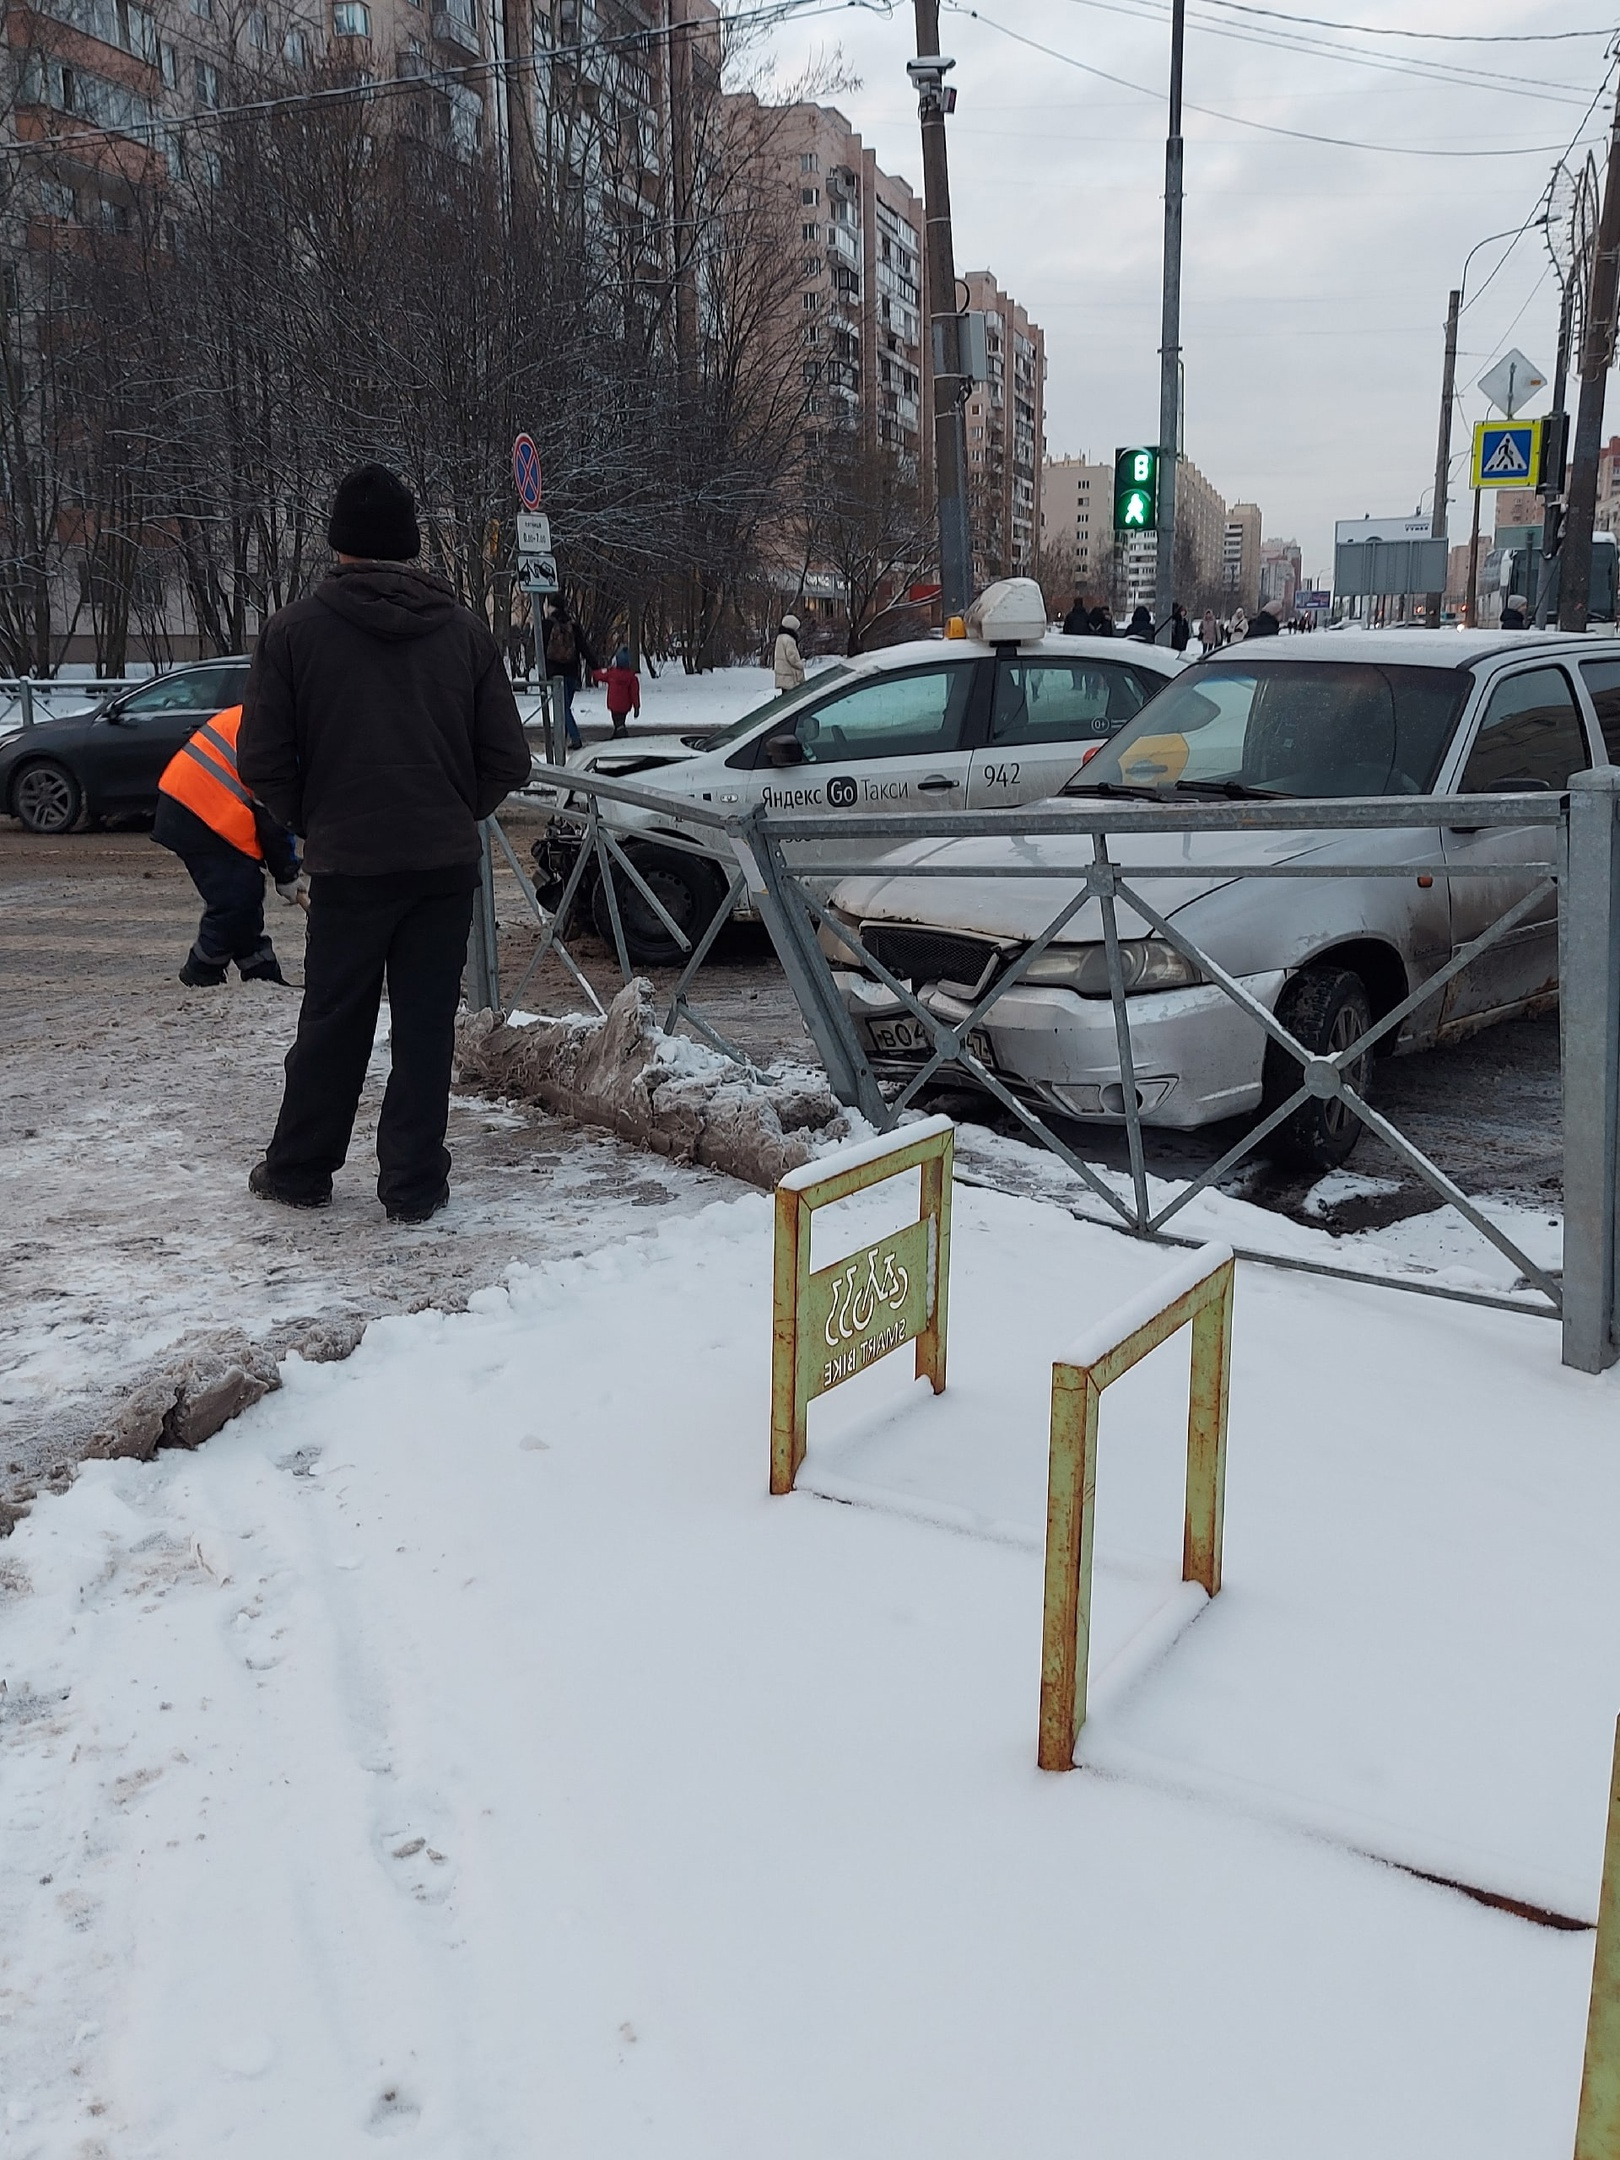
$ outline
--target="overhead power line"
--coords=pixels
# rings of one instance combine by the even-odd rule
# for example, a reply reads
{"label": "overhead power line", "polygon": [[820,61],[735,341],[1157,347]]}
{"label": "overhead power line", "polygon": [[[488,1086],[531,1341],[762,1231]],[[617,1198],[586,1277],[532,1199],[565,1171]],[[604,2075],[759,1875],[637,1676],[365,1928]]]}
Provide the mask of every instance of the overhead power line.
{"label": "overhead power line", "polygon": [[[1527,95],[1547,102],[1580,103],[1586,94],[1581,86],[1485,69],[1463,67],[1449,60],[1361,52],[1329,41],[1251,25],[1225,22],[1195,7],[1188,10],[1188,26],[1206,34],[1273,50],[1286,49],[1364,69],[1397,74],[1450,86]],[[1075,4],[1139,20],[1168,23],[1171,11],[1159,0],[1071,0]]]}
{"label": "overhead power line", "polygon": [[[1454,149],[1426,145],[1377,143],[1335,137],[1316,131],[1298,129],[1227,112],[1187,100],[1186,109],[1238,126],[1281,137],[1377,154],[1466,160],[1565,153],[1564,143],[1531,144],[1507,147]],[[1018,44],[1069,67],[1162,103],[1163,88],[1145,85],[1106,71],[1017,31],[960,0],[944,0],[951,12],[979,21]]]}
{"label": "overhead power line", "polygon": [[1363,35],[1429,42],[1468,44],[1518,44],[1610,39],[1616,32],[1613,24],[1589,28],[1541,32],[1497,33],[1441,32],[1349,23],[1293,14],[1258,5],[1251,0],[1207,0],[1207,4],[1238,13]]}

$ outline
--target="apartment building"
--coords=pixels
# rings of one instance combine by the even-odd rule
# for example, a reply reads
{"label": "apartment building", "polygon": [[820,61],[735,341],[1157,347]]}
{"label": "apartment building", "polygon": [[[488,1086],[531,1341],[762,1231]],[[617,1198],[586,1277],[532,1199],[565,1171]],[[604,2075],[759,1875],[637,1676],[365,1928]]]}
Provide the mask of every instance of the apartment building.
{"label": "apartment building", "polygon": [[1241,608],[1248,614],[1256,613],[1260,604],[1262,518],[1259,506],[1248,502],[1236,502],[1229,507],[1224,530],[1221,581],[1223,602],[1231,609]]}
{"label": "apartment building", "polygon": [[923,207],[905,179],[886,173],[843,114],[831,107],[803,103],[772,115],[761,181],[797,195],[799,249],[794,274],[784,280],[785,305],[803,354],[805,448],[814,453],[832,432],[845,432],[913,460],[925,459],[928,444],[927,399],[931,396],[925,346],[922,283]]}
{"label": "apartment building", "polygon": [[1260,603],[1264,607],[1275,601],[1285,617],[1293,613],[1295,595],[1303,581],[1302,552],[1297,541],[1290,539],[1262,540],[1261,546]]}
{"label": "apartment building", "polygon": [[[1174,598],[1194,614],[1215,600],[1221,585],[1227,517],[1225,502],[1199,468],[1184,457],[1178,461],[1176,478]],[[1128,536],[1121,552],[1124,606],[1133,611],[1139,605],[1156,607],[1160,534],[1150,532]]]}
{"label": "apartment building", "polygon": [[1112,526],[1112,464],[1095,463],[1084,455],[1045,460],[1042,467],[1040,532],[1043,551],[1057,563],[1066,556],[1076,593],[1106,595],[1111,581],[1114,541]]}
{"label": "apartment building", "polygon": [[1045,458],[1045,336],[1024,308],[1001,288],[990,271],[965,273],[968,308],[985,314],[988,380],[973,387],[966,410],[969,503],[972,516],[976,573],[980,581],[1028,571],[1041,538],[1041,496]]}

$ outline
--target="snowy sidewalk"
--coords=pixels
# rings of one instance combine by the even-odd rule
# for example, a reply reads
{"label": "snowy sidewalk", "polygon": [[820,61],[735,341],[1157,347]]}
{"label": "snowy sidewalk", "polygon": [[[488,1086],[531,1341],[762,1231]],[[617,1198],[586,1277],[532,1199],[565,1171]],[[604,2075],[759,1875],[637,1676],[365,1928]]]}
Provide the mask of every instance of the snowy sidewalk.
{"label": "snowy sidewalk", "polygon": [[[1619,1383],[1562,1373],[1549,1324],[1243,1268],[1237,1296],[1224,1592],[1207,1607],[1178,1586],[1186,1348],[1169,1346],[1106,1395],[1103,1409],[1092,1717],[1071,1777],[1034,1769],[1049,1365],[1080,1327],[1158,1273],[1166,1257],[1034,1200],[957,1188],[949,1390],[933,1399],[898,1356],[814,1407],[803,1491],[766,1497],[771,1204],[745,1194],[560,1268],[518,1269],[464,1313],[378,1320],[347,1364],[306,1368],[197,1455],[91,1466],[0,1547],[0,2091],[17,2160],[366,2154],[377,2136],[444,2160],[1056,2160],[1568,2160],[1579,2080],[1592,1936],[1529,1924],[1379,1863],[1393,1860],[1589,1920],[1595,1904],[1620,1658],[1611,1528],[1620,1499]],[[818,1216],[818,1261],[907,1211],[892,1190]]]}

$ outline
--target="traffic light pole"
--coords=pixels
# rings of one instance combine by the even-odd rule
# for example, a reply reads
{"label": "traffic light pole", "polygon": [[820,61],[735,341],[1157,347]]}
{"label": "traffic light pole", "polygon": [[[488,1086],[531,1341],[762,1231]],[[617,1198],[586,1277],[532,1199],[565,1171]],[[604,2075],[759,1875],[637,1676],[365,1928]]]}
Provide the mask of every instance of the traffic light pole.
{"label": "traffic light pole", "polygon": [[1560,569],[1559,629],[1581,632],[1587,627],[1593,533],[1607,371],[1612,363],[1617,293],[1620,289],[1620,95],[1617,91],[1603,195],[1584,314],[1580,364],[1580,386]]}
{"label": "traffic light pole", "polygon": [[1181,449],[1180,333],[1183,179],[1182,98],[1185,0],[1173,0],[1168,132],[1166,145],[1159,446],[1158,540],[1156,561],[1155,620],[1161,630],[1168,624],[1175,595],[1175,523],[1178,461]]}
{"label": "traffic light pole", "polygon": [[968,499],[964,393],[949,187],[942,69],[925,64],[939,59],[939,0],[914,0],[918,57],[909,70],[919,97],[925,213],[925,296],[929,315],[934,407],[934,479],[939,531],[942,620],[964,612],[972,595],[972,557]]}

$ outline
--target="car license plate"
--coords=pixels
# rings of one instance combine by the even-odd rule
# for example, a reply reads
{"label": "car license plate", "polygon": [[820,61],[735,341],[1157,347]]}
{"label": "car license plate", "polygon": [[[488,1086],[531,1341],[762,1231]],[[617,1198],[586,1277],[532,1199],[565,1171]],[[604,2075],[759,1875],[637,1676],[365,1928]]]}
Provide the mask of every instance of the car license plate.
{"label": "car license plate", "polygon": [[[894,1019],[868,1022],[868,1030],[873,1050],[880,1056],[923,1060],[933,1053],[933,1037],[922,1023],[908,1016]],[[993,1068],[995,1061],[989,1037],[984,1030],[974,1030],[968,1038],[967,1048],[986,1068]]]}

